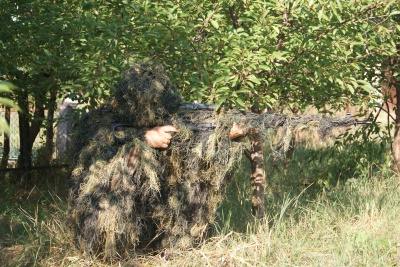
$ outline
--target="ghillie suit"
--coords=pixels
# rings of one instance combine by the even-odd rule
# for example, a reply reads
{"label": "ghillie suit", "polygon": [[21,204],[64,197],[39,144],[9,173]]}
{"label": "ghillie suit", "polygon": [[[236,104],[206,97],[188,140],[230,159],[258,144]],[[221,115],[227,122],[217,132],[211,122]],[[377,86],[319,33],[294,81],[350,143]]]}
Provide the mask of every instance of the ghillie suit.
{"label": "ghillie suit", "polygon": [[[242,151],[250,145],[247,136],[241,137],[239,143],[228,140],[233,121],[248,129],[257,129],[263,140],[273,148],[273,156],[278,158],[287,148],[287,141],[295,130],[306,127],[317,128],[325,135],[332,127],[350,124],[355,120],[345,120],[341,122],[324,117],[307,116],[292,120],[288,117],[269,113],[262,115],[248,114],[232,111],[222,115],[211,111],[178,111],[180,104],[180,98],[161,66],[147,62],[134,65],[126,71],[115,93],[107,103],[83,116],[78,125],[73,138],[72,149],[71,195],[70,210],[77,244],[86,253],[108,257],[127,257],[135,251],[171,247],[189,247],[201,241],[214,219],[217,207],[223,198],[232,167],[241,160]],[[180,129],[180,133],[175,133],[168,149],[151,149],[144,139],[145,130],[155,126],[171,124]],[[194,125],[212,121],[216,123],[215,129],[192,131],[187,128],[187,120]],[[275,148],[269,138],[275,135],[276,127],[284,126],[284,134]],[[114,133],[111,127],[112,123],[130,124],[132,128],[120,129]]]}
{"label": "ghillie suit", "polygon": [[[190,131],[183,121],[183,115],[176,111],[180,104],[180,98],[161,67],[151,63],[141,63],[135,65],[126,71],[115,93],[107,103],[83,116],[75,132],[72,146],[73,160],[70,212],[78,246],[87,253],[106,257],[127,256],[136,250],[155,249],[167,247],[186,247],[194,245],[203,238],[215,216],[216,209],[223,197],[226,181],[233,166],[240,158],[242,150],[239,144],[232,144],[228,138],[230,128],[221,122],[215,131]],[[175,134],[168,149],[151,149],[143,138],[145,130],[154,126],[172,124],[181,131]],[[210,120],[218,121],[217,115],[212,112],[194,112],[184,115],[194,123]],[[115,137],[110,125],[115,122],[129,124],[134,127],[116,131]],[[132,155],[139,155],[139,160]]]}

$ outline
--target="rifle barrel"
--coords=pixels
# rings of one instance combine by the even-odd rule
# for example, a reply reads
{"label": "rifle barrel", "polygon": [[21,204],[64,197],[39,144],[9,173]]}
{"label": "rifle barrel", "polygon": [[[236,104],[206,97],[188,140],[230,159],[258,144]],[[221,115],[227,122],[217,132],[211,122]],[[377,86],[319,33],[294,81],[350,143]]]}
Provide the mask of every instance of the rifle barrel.
{"label": "rifle barrel", "polygon": [[209,105],[195,102],[191,104],[189,104],[181,105],[180,108],[183,109],[202,110],[214,110],[214,106],[213,104]]}
{"label": "rifle barrel", "polygon": [[363,125],[370,125],[374,123],[371,121],[366,120],[362,121],[360,121],[356,120],[354,124],[355,125],[360,125],[358,124]]}

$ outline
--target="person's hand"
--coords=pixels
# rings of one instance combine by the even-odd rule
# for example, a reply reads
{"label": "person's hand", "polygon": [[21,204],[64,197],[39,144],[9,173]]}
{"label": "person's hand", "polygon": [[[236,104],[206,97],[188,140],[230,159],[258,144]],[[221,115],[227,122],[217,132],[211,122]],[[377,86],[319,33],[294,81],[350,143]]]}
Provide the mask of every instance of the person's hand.
{"label": "person's hand", "polygon": [[179,130],[171,125],[166,125],[168,126],[158,126],[150,129],[146,131],[145,135],[145,139],[149,146],[153,148],[168,148],[168,144],[169,145],[172,138],[172,136],[169,132],[179,132]]}
{"label": "person's hand", "polygon": [[232,140],[241,136],[245,135],[245,132],[241,126],[240,126],[235,122],[234,122],[232,127],[230,131],[229,138]]}
{"label": "person's hand", "polygon": [[239,123],[234,122],[230,131],[229,138],[232,140],[245,135],[248,133],[256,133],[257,131],[256,129],[252,129],[244,130],[244,128],[238,124]]}

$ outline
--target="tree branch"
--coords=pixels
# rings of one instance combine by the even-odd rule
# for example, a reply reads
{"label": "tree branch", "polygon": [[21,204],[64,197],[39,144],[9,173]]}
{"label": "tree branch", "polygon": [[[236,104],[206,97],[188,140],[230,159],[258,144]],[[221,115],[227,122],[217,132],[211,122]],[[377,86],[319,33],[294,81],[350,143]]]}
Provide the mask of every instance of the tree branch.
{"label": "tree branch", "polygon": [[240,23],[238,21],[238,17],[236,12],[235,11],[235,5],[233,5],[229,7],[230,16],[233,24],[233,26],[236,30],[237,29],[240,27]]}

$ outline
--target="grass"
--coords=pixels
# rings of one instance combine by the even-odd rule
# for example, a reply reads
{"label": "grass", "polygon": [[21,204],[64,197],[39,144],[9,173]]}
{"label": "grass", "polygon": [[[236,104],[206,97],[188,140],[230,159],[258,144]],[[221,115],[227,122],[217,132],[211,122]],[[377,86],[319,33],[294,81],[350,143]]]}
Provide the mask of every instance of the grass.
{"label": "grass", "polygon": [[84,257],[74,246],[71,234],[66,223],[67,205],[65,193],[61,190],[53,192],[54,185],[50,183],[43,183],[41,188],[36,187],[28,191],[19,189],[16,184],[1,188],[0,196],[0,265],[19,266],[219,266],[400,266],[400,178],[391,172],[383,150],[378,145],[364,146],[364,151],[357,145],[353,146],[318,148],[303,145],[298,147],[287,168],[281,163],[267,162],[266,219],[257,222],[251,215],[250,198],[248,182],[249,165],[245,162],[237,170],[228,191],[226,200],[222,203],[209,238],[197,247],[186,250],[167,249],[151,255],[135,255],[133,259],[122,262],[102,262],[96,259]]}

